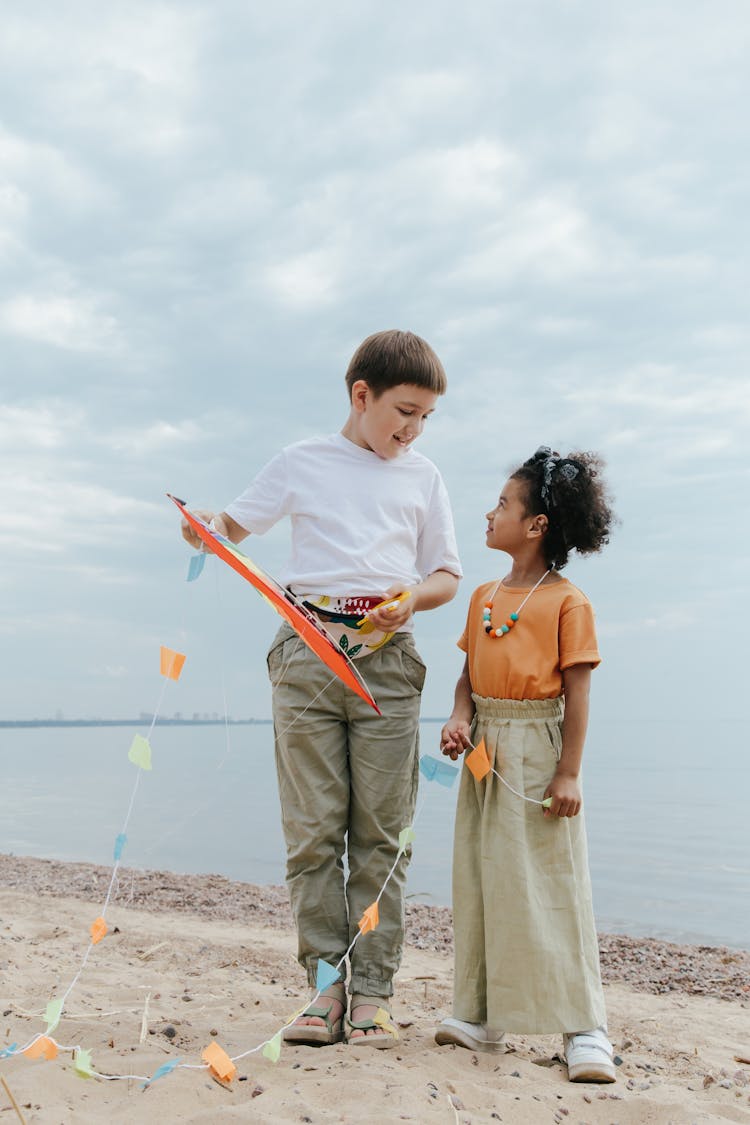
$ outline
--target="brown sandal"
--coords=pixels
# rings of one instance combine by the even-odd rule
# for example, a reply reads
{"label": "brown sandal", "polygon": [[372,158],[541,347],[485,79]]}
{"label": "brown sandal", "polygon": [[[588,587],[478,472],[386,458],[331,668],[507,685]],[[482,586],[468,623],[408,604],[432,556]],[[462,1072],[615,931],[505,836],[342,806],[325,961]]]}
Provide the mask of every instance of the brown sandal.
{"label": "brown sandal", "polygon": [[[352,1013],[358,1008],[366,1006],[376,1006],[377,1010],[374,1017],[358,1021],[347,1018],[346,1022],[350,1030],[347,1039],[348,1044],[354,1046],[363,1046],[378,1049],[387,1049],[394,1046],[399,1037],[398,1032],[392,1021],[392,1016],[386,1005],[389,1001],[383,998],[353,994],[350,1007]],[[362,1035],[352,1038],[351,1030],[366,1032]],[[376,1031],[378,1034],[371,1035],[365,1034],[369,1031]]]}
{"label": "brown sandal", "polygon": [[[283,1038],[285,1042],[301,1045],[317,1046],[332,1045],[342,1041],[345,1037],[343,1022],[346,1009],[346,997],[345,988],[343,984],[333,985],[319,996],[321,1001],[328,1000],[327,1007],[322,1004],[308,1007],[296,1017],[295,1022],[283,1030]],[[301,1017],[311,1017],[323,1020],[325,1026],[296,1023]],[[341,1015],[336,1019],[331,1019],[331,1013],[336,1002],[342,1006]]]}

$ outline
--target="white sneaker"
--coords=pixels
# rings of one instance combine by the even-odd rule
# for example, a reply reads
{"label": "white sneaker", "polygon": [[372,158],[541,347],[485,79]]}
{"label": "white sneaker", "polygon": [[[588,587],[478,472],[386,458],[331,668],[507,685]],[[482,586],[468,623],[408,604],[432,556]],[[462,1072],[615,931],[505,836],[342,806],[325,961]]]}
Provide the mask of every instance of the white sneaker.
{"label": "white sneaker", "polygon": [[614,1082],[616,1078],[613,1056],[613,1049],[604,1029],[600,1027],[595,1029],[563,1036],[565,1056],[568,1067],[569,1081]]}
{"label": "white sneaker", "polygon": [[502,1050],[504,1033],[488,1028],[486,1024],[462,1021],[452,1017],[447,1017],[441,1023],[435,1032],[435,1040],[438,1045],[452,1044],[464,1047],[468,1049],[483,1052],[493,1052]]}

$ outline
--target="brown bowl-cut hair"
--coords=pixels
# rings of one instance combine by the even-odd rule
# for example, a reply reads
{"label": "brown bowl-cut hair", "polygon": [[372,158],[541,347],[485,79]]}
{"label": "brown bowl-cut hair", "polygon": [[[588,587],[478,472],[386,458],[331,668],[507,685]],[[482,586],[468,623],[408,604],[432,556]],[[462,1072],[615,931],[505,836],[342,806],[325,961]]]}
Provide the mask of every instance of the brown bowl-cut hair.
{"label": "brown bowl-cut hair", "polygon": [[346,383],[350,398],[354,383],[358,380],[364,380],[377,397],[386,390],[402,384],[419,386],[440,395],[444,394],[447,388],[447,379],[442,363],[433,349],[425,340],[412,332],[393,329],[379,332],[367,337],[359,346],[352,357],[346,373]]}

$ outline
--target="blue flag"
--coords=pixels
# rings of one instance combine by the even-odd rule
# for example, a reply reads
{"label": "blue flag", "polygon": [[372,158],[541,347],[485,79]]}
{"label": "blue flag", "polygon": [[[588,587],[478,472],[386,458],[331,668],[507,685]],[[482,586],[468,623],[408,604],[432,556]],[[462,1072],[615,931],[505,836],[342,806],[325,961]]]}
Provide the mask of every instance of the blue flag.
{"label": "blue flag", "polygon": [[453,785],[458,774],[460,772],[458,767],[452,766],[445,762],[429,755],[421,756],[419,767],[423,775],[429,780],[434,780],[444,786],[449,788]]}

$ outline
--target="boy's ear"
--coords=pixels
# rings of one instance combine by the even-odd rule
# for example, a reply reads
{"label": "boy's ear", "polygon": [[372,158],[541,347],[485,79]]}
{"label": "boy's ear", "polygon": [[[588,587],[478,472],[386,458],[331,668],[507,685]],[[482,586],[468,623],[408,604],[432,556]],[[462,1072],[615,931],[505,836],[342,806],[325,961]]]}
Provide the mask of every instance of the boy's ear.
{"label": "boy's ear", "polygon": [[371,393],[371,389],[368,383],[364,379],[359,379],[352,384],[351,393],[351,403],[353,408],[359,412],[363,412],[367,404],[368,398]]}

